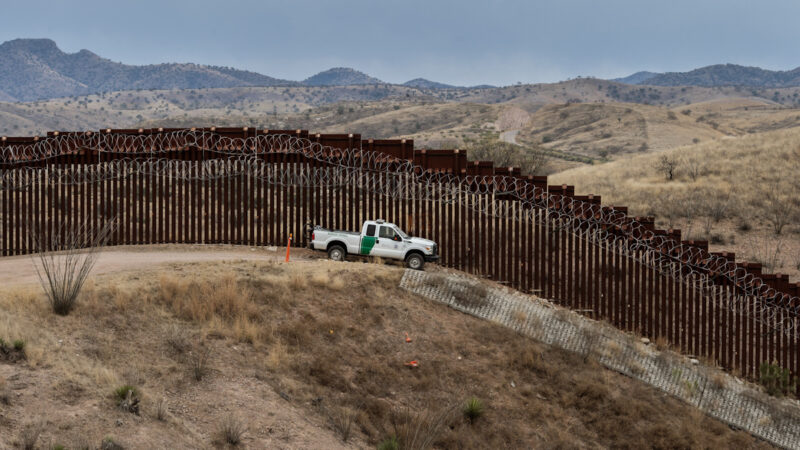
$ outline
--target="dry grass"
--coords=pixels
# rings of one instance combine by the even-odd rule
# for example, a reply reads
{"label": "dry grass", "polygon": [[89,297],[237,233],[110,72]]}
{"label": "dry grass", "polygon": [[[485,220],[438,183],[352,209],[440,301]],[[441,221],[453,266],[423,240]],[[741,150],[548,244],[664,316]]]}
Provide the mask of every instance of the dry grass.
{"label": "dry grass", "polygon": [[33,450],[37,447],[37,443],[43,431],[44,425],[38,421],[34,423],[29,423],[23,426],[18,439],[18,444],[20,448],[27,450]]}
{"label": "dry grass", "polygon": [[[33,373],[52,373],[73,380],[73,396],[66,400],[46,398],[49,403],[65,401],[92,404],[94,397],[104,398],[121,382],[116,373],[137,372],[150,398],[167,400],[172,407],[167,429],[159,419],[164,404],[143,400],[143,408],[151,412],[126,426],[143,439],[156,435],[178,447],[206,447],[209,438],[185,430],[208,429],[208,423],[223,424],[229,412],[250,417],[253,446],[287,445],[279,435],[255,433],[287,418],[263,417],[259,399],[272,395],[279,398],[269,411],[281,416],[283,408],[301,412],[334,442],[334,435],[324,425],[329,419],[311,404],[323,404],[341,418],[337,436],[359,447],[373,446],[394,434],[405,448],[462,448],[577,447],[680,447],[707,446],[732,448],[754,445],[753,439],[704,416],[686,422],[688,407],[632,380],[600,368],[594,361],[543,346],[504,328],[415,297],[396,288],[403,270],[390,266],[336,264],[325,260],[284,265],[241,262],[177,266],[151,274],[121,275],[97,281],[91,293],[97,299],[83,302],[58,326],[32,312],[43,306],[16,305],[15,322],[24,317],[40,337],[28,342],[51,349],[46,343],[69,339],[67,351],[46,351],[42,360],[54,366]],[[214,372],[200,383],[187,383],[185,358],[197,351],[191,344],[199,334],[214,357]],[[484,415],[471,427],[458,413],[466,393],[488,401]],[[252,343],[242,340],[236,319],[243,316],[260,330]],[[106,373],[112,386],[97,392],[88,375]],[[96,426],[94,442],[117,429],[108,423]],[[308,282],[302,290],[291,290],[294,277],[305,275]],[[244,394],[228,401],[230,394],[230,383],[237,383]],[[213,396],[221,407],[209,412],[203,400]],[[341,280],[348,289],[330,289],[335,280]],[[421,365],[413,370],[403,364],[416,359]],[[404,342],[405,330],[414,338],[411,344]],[[126,304],[112,301],[123,293]],[[44,389],[43,396],[57,395]],[[181,276],[188,269],[193,277]]]}
{"label": "dry grass", "polygon": [[6,405],[10,404],[10,393],[8,383],[5,378],[0,378],[0,403]]}
{"label": "dry grass", "polygon": [[229,415],[221,424],[218,432],[220,441],[225,444],[233,446],[237,446],[243,443],[244,437],[247,431],[247,426],[243,420],[234,415]]}
{"label": "dry grass", "polygon": [[[713,251],[735,251],[739,257],[761,261],[784,273],[800,274],[790,257],[775,256],[777,248],[783,248],[782,255],[794,255],[800,253],[800,228],[796,226],[800,213],[800,201],[796,195],[800,188],[800,149],[797,145],[800,129],[795,128],[700,143],[673,149],[661,153],[640,155],[600,165],[572,169],[552,176],[551,182],[576,185],[576,192],[602,195],[604,204],[629,206],[631,215],[656,215],[658,226],[682,229],[684,239],[711,239]],[[679,161],[674,181],[668,181],[655,170],[657,159],[666,154]],[[779,228],[783,237],[774,237]]]}

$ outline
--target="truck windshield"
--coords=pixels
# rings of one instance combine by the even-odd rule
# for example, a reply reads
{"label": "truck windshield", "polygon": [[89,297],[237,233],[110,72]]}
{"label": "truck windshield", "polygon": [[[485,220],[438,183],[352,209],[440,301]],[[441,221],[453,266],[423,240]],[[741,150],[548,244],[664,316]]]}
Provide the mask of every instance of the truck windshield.
{"label": "truck windshield", "polygon": [[400,229],[399,228],[395,228],[396,231],[399,236],[403,239],[409,239],[412,237],[405,233]]}

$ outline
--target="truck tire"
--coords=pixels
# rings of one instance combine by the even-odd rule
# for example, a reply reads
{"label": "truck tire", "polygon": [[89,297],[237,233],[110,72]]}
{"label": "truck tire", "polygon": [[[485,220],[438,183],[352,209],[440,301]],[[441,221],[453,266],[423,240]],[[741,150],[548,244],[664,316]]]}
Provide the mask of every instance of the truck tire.
{"label": "truck tire", "polygon": [[425,261],[422,255],[418,253],[411,253],[406,257],[405,262],[407,267],[411,269],[418,270],[423,270],[424,265]]}
{"label": "truck tire", "polygon": [[332,245],[328,250],[328,255],[331,260],[336,261],[345,261],[346,255],[346,250],[342,246],[338,245]]}

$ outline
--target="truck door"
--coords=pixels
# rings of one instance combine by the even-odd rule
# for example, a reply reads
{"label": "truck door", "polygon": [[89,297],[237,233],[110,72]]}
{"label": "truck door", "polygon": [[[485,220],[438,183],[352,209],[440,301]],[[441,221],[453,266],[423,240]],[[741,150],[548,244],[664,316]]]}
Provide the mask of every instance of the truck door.
{"label": "truck door", "polygon": [[369,255],[373,249],[375,245],[377,239],[376,234],[376,228],[377,228],[375,224],[367,224],[365,232],[361,239],[360,252],[361,255]]}
{"label": "truck door", "polygon": [[373,249],[371,255],[395,259],[402,259],[405,251],[404,244],[401,238],[391,226],[381,225],[379,228],[379,234]]}

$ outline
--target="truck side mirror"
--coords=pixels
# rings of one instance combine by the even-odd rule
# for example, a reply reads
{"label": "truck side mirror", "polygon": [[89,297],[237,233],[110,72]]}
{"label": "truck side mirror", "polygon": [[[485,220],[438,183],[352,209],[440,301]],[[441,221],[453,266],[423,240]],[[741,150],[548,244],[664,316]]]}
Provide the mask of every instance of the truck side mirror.
{"label": "truck side mirror", "polygon": [[399,235],[395,235],[393,238],[394,241],[400,241],[402,240]]}

